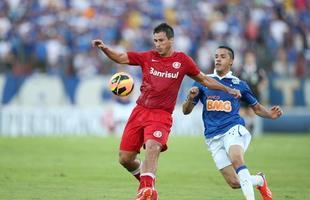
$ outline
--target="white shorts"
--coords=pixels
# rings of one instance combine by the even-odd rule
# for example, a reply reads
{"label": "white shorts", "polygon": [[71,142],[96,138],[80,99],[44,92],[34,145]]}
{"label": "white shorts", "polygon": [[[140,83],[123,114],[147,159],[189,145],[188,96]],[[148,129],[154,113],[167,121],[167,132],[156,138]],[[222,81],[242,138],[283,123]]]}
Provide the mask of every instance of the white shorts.
{"label": "white shorts", "polygon": [[243,148],[244,152],[246,151],[250,143],[251,139],[251,135],[247,129],[244,126],[240,125],[235,125],[224,134],[213,137],[215,138],[206,139],[206,144],[208,145],[208,149],[211,153],[217,168],[220,170],[221,169],[232,164],[228,154],[230,146],[235,145],[239,145]]}

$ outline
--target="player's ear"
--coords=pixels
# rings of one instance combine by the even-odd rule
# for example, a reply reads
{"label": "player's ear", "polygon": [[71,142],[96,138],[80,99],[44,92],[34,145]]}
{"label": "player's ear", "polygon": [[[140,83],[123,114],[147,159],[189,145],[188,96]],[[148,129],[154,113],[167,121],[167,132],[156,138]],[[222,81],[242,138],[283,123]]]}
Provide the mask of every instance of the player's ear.
{"label": "player's ear", "polygon": [[231,59],[230,62],[230,66],[234,65],[233,64],[233,59]]}

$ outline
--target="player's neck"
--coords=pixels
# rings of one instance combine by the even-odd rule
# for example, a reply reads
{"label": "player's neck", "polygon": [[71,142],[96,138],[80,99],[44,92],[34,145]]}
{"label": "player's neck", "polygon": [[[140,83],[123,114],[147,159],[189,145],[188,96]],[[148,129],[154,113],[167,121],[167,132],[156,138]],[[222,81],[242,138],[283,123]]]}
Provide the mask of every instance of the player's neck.
{"label": "player's neck", "polygon": [[172,56],[174,51],[172,50],[174,49],[170,49],[167,53],[163,54],[160,54],[161,57],[168,57]]}
{"label": "player's neck", "polygon": [[228,71],[216,71],[216,72],[219,77],[223,77],[227,75],[228,74],[230,70],[226,70]]}

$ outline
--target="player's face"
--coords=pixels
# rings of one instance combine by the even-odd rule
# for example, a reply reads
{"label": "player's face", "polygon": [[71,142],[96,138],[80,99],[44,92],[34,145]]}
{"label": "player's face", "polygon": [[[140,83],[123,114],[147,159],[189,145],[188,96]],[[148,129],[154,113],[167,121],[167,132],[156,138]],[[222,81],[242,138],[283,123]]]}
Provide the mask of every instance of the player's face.
{"label": "player's face", "polygon": [[220,75],[224,75],[230,71],[231,66],[233,62],[233,59],[230,57],[229,52],[228,50],[223,48],[219,48],[218,50],[217,48],[214,59],[215,65],[215,69],[219,76]]}
{"label": "player's face", "polygon": [[155,49],[160,55],[164,57],[169,56],[171,55],[172,51],[173,38],[168,39],[165,32],[161,32],[157,33],[154,33],[153,37],[153,41],[154,43]]}

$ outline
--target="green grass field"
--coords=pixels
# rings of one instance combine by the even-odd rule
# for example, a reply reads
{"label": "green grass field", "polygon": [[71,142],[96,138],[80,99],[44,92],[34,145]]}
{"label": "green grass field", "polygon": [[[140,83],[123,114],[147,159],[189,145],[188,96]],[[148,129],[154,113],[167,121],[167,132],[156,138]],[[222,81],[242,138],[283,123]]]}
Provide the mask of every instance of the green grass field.
{"label": "green grass field", "polygon": [[[7,200],[130,200],[134,199],[138,182],[126,172],[118,163],[118,146],[119,138],[109,137],[36,137],[8,138],[0,137],[0,200]],[[215,167],[210,155],[206,148],[202,137],[171,137],[169,143],[169,150],[160,156],[157,185],[160,200],[238,200],[243,199],[240,190],[233,190],[228,187]],[[305,200],[310,199],[310,136],[274,135],[255,138],[249,148],[246,155],[247,166],[253,174],[261,170],[265,172],[274,195],[274,200]],[[257,199],[260,199],[257,192]]]}

